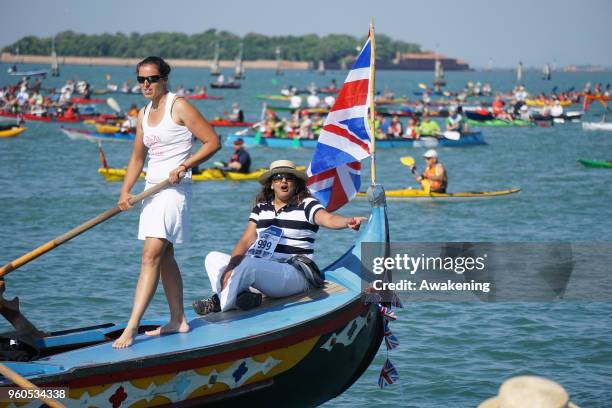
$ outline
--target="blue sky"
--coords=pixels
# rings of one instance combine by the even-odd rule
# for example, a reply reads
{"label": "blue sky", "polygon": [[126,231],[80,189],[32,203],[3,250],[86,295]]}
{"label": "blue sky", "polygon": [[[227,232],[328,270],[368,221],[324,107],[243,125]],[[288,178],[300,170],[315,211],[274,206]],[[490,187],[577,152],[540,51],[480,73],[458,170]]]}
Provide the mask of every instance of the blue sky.
{"label": "blue sky", "polygon": [[366,32],[370,17],[374,17],[376,31],[390,36],[395,39],[419,43],[425,49],[436,49],[447,55],[464,59],[473,66],[485,67],[491,57],[495,67],[514,67],[520,59],[527,66],[541,67],[545,62],[555,62],[557,68],[568,64],[598,64],[612,67],[612,0],[515,0],[511,1],[477,0],[380,0],[376,1],[312,0],[297,2],[289,0],[177,0],[169,1],[147,0],[136,1],[126,0],[81,1],[67,0],[20,0],[3,4],[3,23],[0,27],[0,46],[5,46],[26,35],[49,36],[66,29],[84,33],[176,31],[191,34],[214,28],[230,31],[239,35],[254,32],[270,35],[291,35],[340,33],[361,36]]}

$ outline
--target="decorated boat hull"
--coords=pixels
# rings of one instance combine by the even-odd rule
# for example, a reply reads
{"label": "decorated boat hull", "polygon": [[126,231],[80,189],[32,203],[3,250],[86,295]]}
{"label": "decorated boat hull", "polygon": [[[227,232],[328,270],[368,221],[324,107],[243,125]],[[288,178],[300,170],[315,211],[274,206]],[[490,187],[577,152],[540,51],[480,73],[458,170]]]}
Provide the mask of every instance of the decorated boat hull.
{"label": "decorated boat hull", "polygon": [[583,121],[582,126],[584,130],[599,130],[612,131],[612,122],[584,122]]}
{"label": "decorated boat hull", "polygon": [[612,161],[598,160],[591,160],[581,159],[577,161],[586,167],[595,168],[612,168]]}
{"label": "decorated boat hull", "polygon": [[[464,134],[457,140],[433,137],[422,137],[419,140],[398,138],[396,139],[376,140],[376,149],[401,148],[430,148],[439,146],[450,147],[460,147],[476,145],[486,145],[482,132],[472,132]],[[246,146],[264,146],[274,148],[314,148],[317,143],[316,139],[281,138],[271,137],[246,136],[234,134],[230,134],[225,141],[226,146],[232,146],[234,141],[239,138],[242,138]]]}
{"label": "decorated boat hull", "polygon": [[[271,401],[282,401],[282,406],[315,406],[337,396],[353,384],[371,363],[382,341],[384,316],[376,303],[367,303],[362,288],[361,242],[389,242],[388,223],[383,190],[378,188],[369,220],[362,227],[359,238],[348,251],[324,270],[326,279],[324,287],[290,297],[279,299],[266,298],[260,307],[247,311],[232,311],[196,316],[191,312],[186,315],[191,331],[152,337],[140,335],[129,349],[112,349],[111,341],[119,336],[123,327],[108,324],[70,333],[55,333],[57,338],[38,339],[38,346],[53,345],[57,348],[67,336],[80,346],[89,342],[90,346],[77,348],[64,344],[65,353],[44,353],[44,359],[25,362],[5,362],[6,366],[41,387],[64,387],[68,389],[66,398],[60,401],[67,406],[112,406],[116,407],[179,406],[268,406]],[[25,406],[38,407],[41,402],[33,401]],[[0,385],[8,385],[8,380],[2,380]],[[139,332],[151,327],[147,327],[140,327]]]}

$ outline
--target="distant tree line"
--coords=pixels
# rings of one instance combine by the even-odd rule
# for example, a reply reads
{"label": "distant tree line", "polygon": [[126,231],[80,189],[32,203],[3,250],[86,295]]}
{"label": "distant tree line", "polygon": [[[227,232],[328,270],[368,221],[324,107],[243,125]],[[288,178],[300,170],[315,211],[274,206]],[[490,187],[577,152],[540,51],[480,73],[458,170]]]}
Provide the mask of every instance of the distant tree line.
{"label": "distant tree line", "polygon": [[[328,63],[336,63],[346,56],[355,56],[357,47],[362,45],[365,39],[341,34],[333,34],[322,36],[312,34],[300,36],[270,36],[254,33],[249,33],[242,37],[229,32],[211,29],[202,33],[190,35],[172,32],[159,32],[146,34],[132,33],[128,35],[122,33],[94,35],[81,34],[70,31],[61,32],[55,36],[55,49],[59,56],[117,57],[124,58],[139,58],[151,55],[157,55],[167,58],[202,59],[213,59],[215,46],[218,41],[220,49],[220,59],[230,60],[236,58],[241,41],[244,45],[243,60],[274,59],[276,47],[280,47],[282,59],[296,61],[315,61],[322,60]],[[50,55],[52,47],[52,38],[41,38],[34,36],[27,36],[3,48],[2,52],[37,55]],[[397,52],[421,52],[420,45],[394,40],[383,34],[376,34],[377,59],[391,61]]]}

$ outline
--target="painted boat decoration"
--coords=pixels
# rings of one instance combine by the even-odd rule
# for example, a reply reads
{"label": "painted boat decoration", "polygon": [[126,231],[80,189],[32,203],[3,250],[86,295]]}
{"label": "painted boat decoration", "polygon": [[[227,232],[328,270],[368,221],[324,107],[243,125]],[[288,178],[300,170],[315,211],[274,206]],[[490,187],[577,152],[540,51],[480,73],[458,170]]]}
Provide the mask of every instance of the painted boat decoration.
{"label": "painted boat decoration", "polygon": [[101,133],[80,129],[60,127],[62,128],[60,130],[72,140],[87,140],[91,142],[107,141],[116,142],[130,142],[134,141],[135,137],[135,133]]}
{"label": "painted boat decoration", "polygon": [[[408,189],[388,190],[385,193],[387,200],[409,201],[426,202],[455,202],[480,200],[512,195],[521,191],[521,188],[515,188],[504,190],[495,191],[473,192],[440,193],[428,192],[418,189],[406,188]],[[366,197],[366,193],[360,192],[356,196],[362,198]]]}
{"label": "painted boat decoration", "polygon": [[[450,147],[460,147],[478,145],[486,145],[482,132],[472,132],[462,134],[458,140],[453,140],[444,138],[430,137],[422,137],[418,140],[410,139],[398,139],[376,140],[376,149],[399,148],[430,148],[439,146]],[[264,146],[274,148],[314,148],[317,143],[316,139],[281,138],[271,137],[246,136],[235,134],[230,134],[225,141],[226,146],[232,146],[235,139],[242,138],[246,146]]]}
{"label": "painted boat decoration", "polygon": [[26,128],[24,127],[19,127],[15,126],[10,128],[0,130],[0,138],[6,138],[15,137],[17,136],[26,130]]}
{"label": "painted boat decoration", "polygon": [[[206,168],[197,173],[192,174],[192,181],[256,181],[264,172],[268,170],[267,168],[258,169],[249,173],[242,173],[215,168]],[[105,180],[110,182],[123,181],[126,173],[126,168],[106,168],[102,167],[97,170],[105,179]],[[140,179],[144,179],[146,172],[142,171],[139,177]],[[306,167],[298,166],[298,170],[304,171]]]}
{"label": "painted boat decoration", "polygon": [[[197,317],[192,313],[187,316],[192,331],[155,337],[139,335],[129,349],[113,350],[111,341],[119,336],[123,326],[111,323],[55,333],[37,340],[34,345],[41,358],[23,362],[4,362],[6,366],[40,387],[66,387],[69,395],[61,401],[67,406],[99,406],[131,407],[154,406],[264,406],[275,400],[283,400],[283,406],[316,406],[342,393],[358,379],[374,358],[383,338],[383,316],[377,303],[364,303],[361,281],[361,242],[390,242],[383,188],[377,186],[373,191],[372,212],[354,245],[342,256],[325,269],[326,282],[323,288],[282,299],[265,299],[260,307],[247,311],[232,311]],[[162,322],[144,322],[141,331]],[[40,406],[41,402],[33,401],[28,406]]]}

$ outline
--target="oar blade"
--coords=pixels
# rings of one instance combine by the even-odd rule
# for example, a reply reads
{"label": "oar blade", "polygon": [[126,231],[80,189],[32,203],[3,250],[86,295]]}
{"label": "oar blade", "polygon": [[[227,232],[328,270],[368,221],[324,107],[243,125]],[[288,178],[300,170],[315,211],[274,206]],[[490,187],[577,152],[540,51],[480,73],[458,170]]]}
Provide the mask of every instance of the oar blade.
{"label": "oar blade", "polygon": [[117,101],[114,98],[110,97],[106,100],[107,104],[113,111],[119,113],[121,112],[121,108]]}
{"label": "oar blade", "polygon": [[402,164],[410,167],[414,166],[415,162],[415,160],[413,157],[409,156],[403,156],[405,157],[401,157],[400,160]]}
{"label": "oar blade", "polygon": [[453,140],[459,140],[461,135],[460,136],[460,132],[454,131],[445,131],[443,134],[443,135],[446,139]]}

